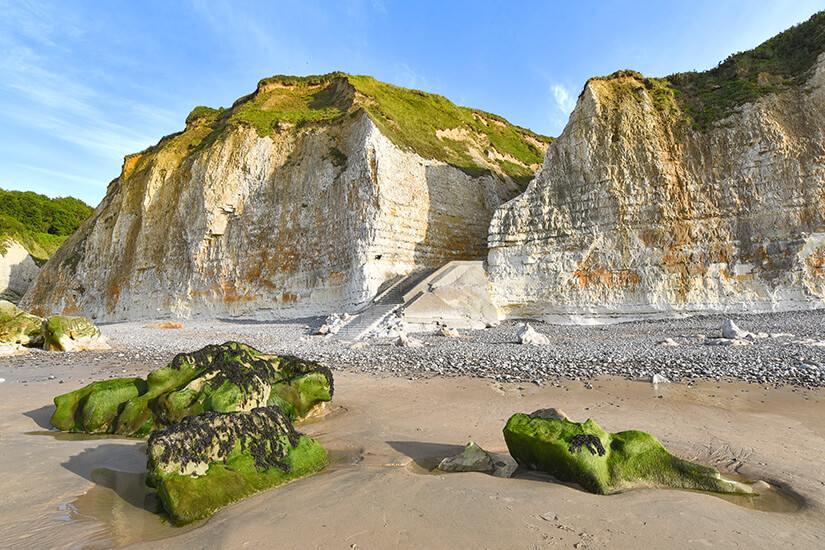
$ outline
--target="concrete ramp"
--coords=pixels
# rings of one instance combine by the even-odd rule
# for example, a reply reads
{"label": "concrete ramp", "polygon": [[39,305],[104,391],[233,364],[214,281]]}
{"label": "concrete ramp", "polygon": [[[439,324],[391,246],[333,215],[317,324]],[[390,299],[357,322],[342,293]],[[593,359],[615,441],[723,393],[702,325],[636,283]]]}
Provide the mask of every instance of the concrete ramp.
{"label": "concrete ramp", "polygon": [[425,280],[432,277],[441,268],[420,268],[414,270],[405,276],[398,277],[392,280],[385,290],[377,295],[372,304],[363,310],[349,323],[345,326],[333,337],[337,340],[357,341],[379,326],[382,321],[404,304],[404,297],[413,289],[417,288]]}
{"label": "concrete ramp", "polygon": [[482,261],[454,261],[446,264],[429,277],[423,280],[404,295],[404,304],[400,311],[402,317],[411,330],[431,330],[437,325],[446,325],[454,328],[479,329],[498,323],[500,319],[498,310],[493,303],[489,285]]}
{"label": "concrete ramp", "polygon": [[387,317],[396,312],[402,317],[410,331],[431,330],[441,325],[464,329],[478,329],[497,324],[500,319],[497,308],[493,303],[482,261],[452,261],[439,268],[421,268],[389,282],[385,290],[378,295],[371,305],[358,314],[353,320],[333,337],[338,340],[357,341],[378,328]]}

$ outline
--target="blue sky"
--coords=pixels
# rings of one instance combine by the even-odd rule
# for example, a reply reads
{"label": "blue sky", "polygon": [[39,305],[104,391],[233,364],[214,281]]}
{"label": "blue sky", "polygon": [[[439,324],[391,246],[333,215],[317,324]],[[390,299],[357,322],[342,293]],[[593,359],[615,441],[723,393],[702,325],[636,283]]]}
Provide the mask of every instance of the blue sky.
{"label": "blue sky", "polygon": [[36,191],[51,196],[75,196],[94,206],[103,198],[108,182],[118,176],[124,155],[144,149],[164,135],[183,129],[186,114],[196,105],[225,106],[253,90],[259,79],[276,74],[319,74],[340,70],[444,95],[458,104],[490,111],[537,132],[554,136],[560,133],[587,78],[633,68],[650,77],[711,68],[732,53],[748,49],[825,8],[825,1],[794,0],[597,1],[518,1],[501,2],[357,0],[350,1],[62,0],[48,1],[0,0],[0,188]]}

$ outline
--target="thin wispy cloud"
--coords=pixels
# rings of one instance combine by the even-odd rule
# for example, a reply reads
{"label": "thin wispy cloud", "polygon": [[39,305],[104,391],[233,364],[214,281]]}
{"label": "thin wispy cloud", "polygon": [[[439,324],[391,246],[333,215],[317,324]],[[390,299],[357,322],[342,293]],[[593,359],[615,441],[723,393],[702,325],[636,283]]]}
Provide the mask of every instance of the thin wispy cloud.
{"label": "thin wispy cloud", "polygon": [[27,170],[72,181],[86,185],[90,185],[104,188],[109,184],[106,182],[100,181],[96,179],[70,173],[64,171],[52,170],[40,167],[24,164],[20,164],[14,163],[13,166]]}
{"label": "thin wispy cloud", "polygon": [[430,88],[426,78],[415,71],[408,65],[404,63],[400,63],[396,65],[395,71],[394,82],[398,85],[406,88],[426,90]]}
{"label": "thin wispy cloud", "polygon": [[575,107],[576,102],[576,98],[572,96],[568,89],[559,83],[556,83],[551,86],[551,92],[557,108],[563,114],[569,115]]}

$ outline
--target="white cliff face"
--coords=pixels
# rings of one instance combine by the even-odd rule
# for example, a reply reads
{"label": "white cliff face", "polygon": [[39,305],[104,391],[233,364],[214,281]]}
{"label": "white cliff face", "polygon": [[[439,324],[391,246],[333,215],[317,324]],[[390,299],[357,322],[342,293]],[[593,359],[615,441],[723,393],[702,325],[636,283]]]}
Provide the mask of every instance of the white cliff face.
{"label": "white cliff face", "polygon": [[45,315],[53,313],[82,314],[102,321],[207,314],[272,318],[353,310],[372,298],[382,281],[420,266],[438,265],[452,259],[481,258],[486,252],[487,229],[494,209],[509,197],[505,181],[491,176],[471,178],[456,168],[397,149],[361,110],[341,123],[284,131],[271,137],[260,137],[254,129],[242,127],[198,152],[180,151],[174,139],[145,154],[126,157],[122,175],[110,184],[107,195],[88,221],[52,257],[20,305]]}
{"label": "white cliff face", "polygon": [[644,84],[632,76],[589,81],[562,135],[549,146],[542,170],[522,195],[498,208],[490,225],[488,271],[496,302],[508,316],[628,315],[678,311],[757,311],[825,307],[825,58],[823,54],[805,88],[766,96],[723,121],[704,134],[679,124],[673,117],[656,110]]}
{"label": "white cliff face", "polygon": [[0,295],[17,300],[24,295],[39,272],[39,268],[25,248],[15,240],[5,240],[0,247],[5,251],[0,254]]}

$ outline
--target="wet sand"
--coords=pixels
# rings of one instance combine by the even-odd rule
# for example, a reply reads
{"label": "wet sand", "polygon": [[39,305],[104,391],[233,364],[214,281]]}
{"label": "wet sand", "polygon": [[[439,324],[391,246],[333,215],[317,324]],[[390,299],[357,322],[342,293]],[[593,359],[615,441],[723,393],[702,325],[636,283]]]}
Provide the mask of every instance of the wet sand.
{"label": "wet sand", "polygon": [[[59,360],[39,367],[37,375],[23,385],[19,368],[0,387],[0,474],[4,480],[0,503],[1,548],[103,548],[129,545],[152,548],[160,537],[167,548],[350,548],[559,547],[604,548],[658,547],[692,548],[704,546],[763,548],[825,546],[825,470],[822,457],[825,450],[824,391],[766,387],[738,382],[708,382],[654,386],[648,382],[603,378],[587,382],[564,382],[558,387],[465,378],[409,379],[336,371],[336,394],[327,417],[297,426],[329,449],[333,462],[329,470],[235,503],[196,525],[178,529],[164,522],[153,495],[142,486],[145,464],[144,441],[112,437],[87,437],[47,432],[53,397],[106,374],[106,358],[90,363],[74,360],[69,373]],[[480,473],[426,474],[428,459],[456,454],[470,439],[493,452],[507,452],[501,431],[509,415],[548,407],[562,408],[574,421],[592,417],[608,430],[641,429],[656,435],[674,454],[752,479],[764,479],[780,489],[779,511],[761,511],[705,493],[655,489],[635,489],[601,497],[541,475],[519,472],[515,478],[503,479]],[[135,371],[144,376],[153,366],[133,365]]]}

